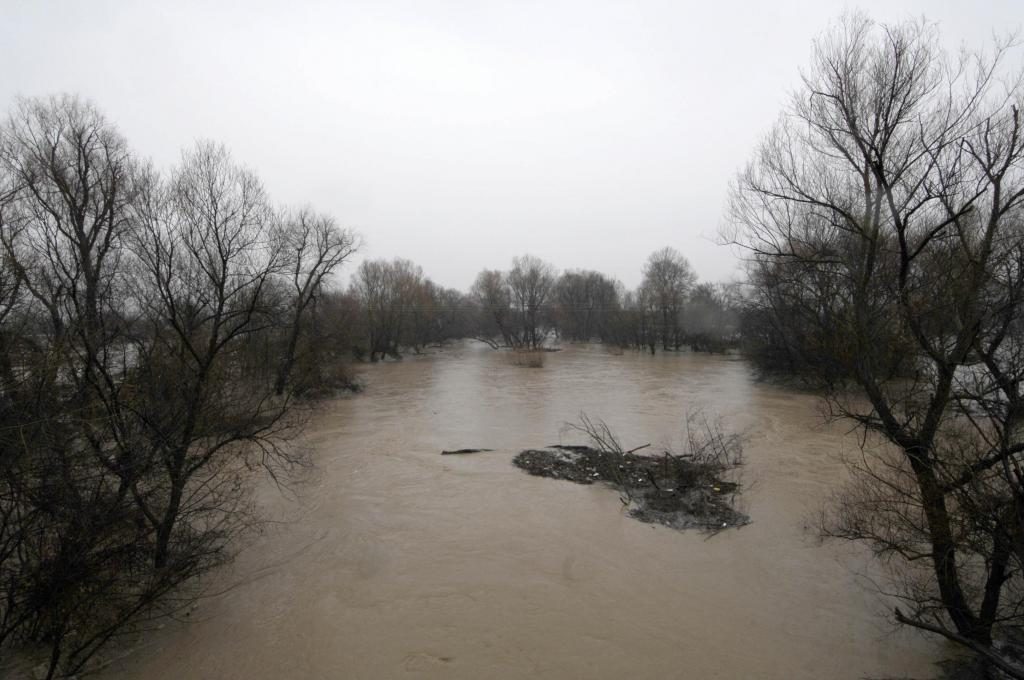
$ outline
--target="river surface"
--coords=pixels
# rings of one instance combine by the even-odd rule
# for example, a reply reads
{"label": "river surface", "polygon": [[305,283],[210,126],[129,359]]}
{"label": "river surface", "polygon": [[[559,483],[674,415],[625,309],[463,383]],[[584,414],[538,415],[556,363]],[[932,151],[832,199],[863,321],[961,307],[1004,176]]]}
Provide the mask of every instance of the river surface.
{"label": "river surface", "polygon": [[[840,426],[824,426],[813,397],[757,382],[740,359],[682,354],[611,354],[599,347],[570,347],[547,356],[544,368],[515,367],[506,354],[471,343],[431,355],[360,368],[365,392],[324,403],[306,431],[318,472],[289,500],[270,490],[263,494],[266,513],[280,520],[250,542],[236,561],[206,584],[214,592],[182,623],[167,624],[106,671],[108,678],[279,680],[283,678],[367,679],[386,678],[731,678],[824,679],[935,674],[931,663],[945,650],[910,631],[893,632],[884,615],[890,605],[863,585],[871,566],[860,548],[817,543],[805,526],[822,499],[843,477],[838,451],[855,445]],[[529,476],[510,464],[518,450],[556,443],[585,443],[562,428],[582,412],[606,420],[627,447],[678,445],[686,412],[699,409],[722,416],[727,426],[748,433],[745,506],[754,523],[710,538],[637,522],[624,513],[616,491]],[[441,457],[441,449],[488,447],[494,452]]]}

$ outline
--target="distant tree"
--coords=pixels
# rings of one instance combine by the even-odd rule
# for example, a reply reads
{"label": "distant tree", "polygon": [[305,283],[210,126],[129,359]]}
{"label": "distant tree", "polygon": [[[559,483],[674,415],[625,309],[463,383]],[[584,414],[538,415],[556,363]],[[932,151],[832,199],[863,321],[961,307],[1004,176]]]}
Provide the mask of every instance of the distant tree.
{"label": "distant tree", "polygon": [[470,313],[471,304],[459,290],[442,288],[429,279],[424,279],[416,291],[416,302],[413,308],[411,338],[409,343],[416,352],[427,346],[438,347],[453,339],[472,336]]}
{"label": "distant tree", "polygon": [[475,335],[476,339],[486,342],[493,348],[497,348],[502,344],[511,347],[518,343],[517,329],[513,325],[511,292],[504,274],[496,270],[483,270],[478,275],[471,289],[470,295],[477,309],[478,316]]}
{"label": "distant tree", "polygon": [[512,307],[518,329],[517,335],[520,347],[535,350],[542,347],[553,325],[550,312],[550,305],[555,286],[556,279],[554,267],[533,256],[525,255],[513,259],[513,266],[507,277]]}
{"label": "distant tree", "polygon": [[681,315],[688,293],[696,281],[696,276],[685,257],[669,246],[653,253],[648,259],[643,271],[643,296],[656,310],[660,322],[659,331],[663,350],[678,349],[682,343]]}
{"label": "distant tree", "polygon": [[424,303],[422,296],[424,280],[421,268],[410,261],[398,258],[391,261],[380,260],[365,261],[361,264],[351,285],[354,296],[359,300],[364,312],[369,356],[371,361],[388,356],[400,357],[402,346],[413,342],[417,311]]}
{"label": "distant tree", "polygon": [[619,291],[615,281],[596,271],[566,271],[557,281],[555,292],[555,308],[557,316],[557,324],[562,335],[574,341],[590,341],[596,339],[605,339],[609,333],[609,319],[617,312],[620,305]]}
{"label": "distant tree", "polygon": [[728,287],[709,283],[701,283],[694,286],[684,306],[683,316],[686,341],[694,351],[721,352],[731,345],[735,345],[739,326],[739,315],[734,297]]}

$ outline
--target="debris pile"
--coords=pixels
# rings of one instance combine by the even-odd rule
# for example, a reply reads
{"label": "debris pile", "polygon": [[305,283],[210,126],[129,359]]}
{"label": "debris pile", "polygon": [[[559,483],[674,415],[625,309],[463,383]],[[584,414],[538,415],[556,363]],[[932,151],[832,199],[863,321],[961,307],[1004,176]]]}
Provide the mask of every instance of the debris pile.
{"label": "debris pile", "polygon": [[572,429],[585,433],[592,439],[594,446],[572,446],[558,445],[522,451],[512,460],[516,466],[533,475],[585,484],[600,482],[617,489],[630,515],[640,521],[668,526],[679,530],[695,528],[711,533],[750,523],[750,518],[736,507],[741,488],[738,472],[743,463],[741,442],[738,436],[724,434],[718,425],[710,423],[700,415],[687,420],[687,451],[677,455],[667,450],[656,456],[636,454],[646,446],[624,451],[603,421],[592,421],[583,414],[580,425],[569,425]]}

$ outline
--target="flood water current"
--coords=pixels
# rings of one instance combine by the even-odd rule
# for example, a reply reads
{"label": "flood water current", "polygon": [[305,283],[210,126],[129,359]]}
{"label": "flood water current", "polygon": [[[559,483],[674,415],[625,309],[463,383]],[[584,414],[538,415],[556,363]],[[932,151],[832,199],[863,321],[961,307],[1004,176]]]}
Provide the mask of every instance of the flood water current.
{"label": "flood water current", "polygon": [[[205,582],[210,594],[182,623],[169,623],[105,670],[105,678],[174,679],[581,678],[797,678],[930,677],[944,648],[909,631],[894,632],[885,615],[892,606],[864,584],[876,576],[862,548],[819,543],[807,525],[822,501],[844,478],[838,454],[857,445],[841,425],[825,426],[813,396],[757,382],[743,359],[689,354],[612,354],[598,346],[570,347],[547,355],[544,368],[516,367],[507,354],[469,343],[429,355],[358,368],[365,392],[328,401],[318,409],[302,438],[316,465],[314,479],[296,487],[290,499],[270,487],[260,494],[265,514],[276,521],[246,543],[235,563]],[[753,523],[712,537],[639,523],[625,513],[616,491],[529,476],[510,464],[518,450],[558,443],[586,443],[563,427],[583,412],[606,421],[626,446],[679,447],[686,413],[700,409],[722,417],[725,427],[747,433],[744,503]],[[489,447],[493,452],[441,457],[440,451],[466,447]]]}

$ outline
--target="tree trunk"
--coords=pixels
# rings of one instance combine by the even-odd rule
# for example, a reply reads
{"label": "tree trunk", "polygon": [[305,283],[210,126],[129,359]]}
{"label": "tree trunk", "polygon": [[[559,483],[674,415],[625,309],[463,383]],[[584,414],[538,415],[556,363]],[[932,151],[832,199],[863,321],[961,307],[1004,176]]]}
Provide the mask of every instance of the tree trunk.
{"label": "tree trunk", "polygon": [[154,555],[154,568],[161,569],[166,566],[169,555],[169,544],[172,532],[176,523],[183,492],[183,481],[176,480],[172,481],[172,490],[164,516],[157,531],[156,543]]}
{"label": "tree trunk", "polygon": [[942,602],[956,629],[963,636],[986,645],[991,644],[991,624],[979,627],[979,621],[971,610],[961,586],[956,558],[957,550],[944,494],[937,481],[929,454],[924,447],[916,446],[905,450],[920,488],[923,506],[928,524],[928,534],[931,546],[933,567]]}

